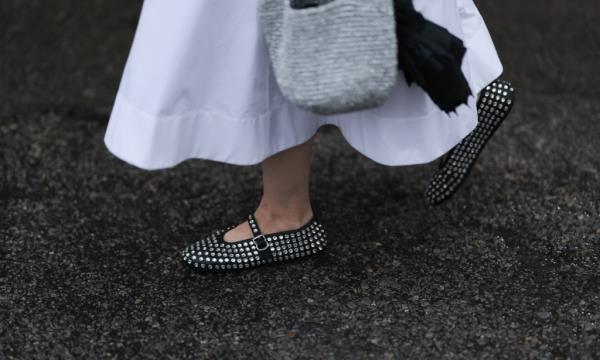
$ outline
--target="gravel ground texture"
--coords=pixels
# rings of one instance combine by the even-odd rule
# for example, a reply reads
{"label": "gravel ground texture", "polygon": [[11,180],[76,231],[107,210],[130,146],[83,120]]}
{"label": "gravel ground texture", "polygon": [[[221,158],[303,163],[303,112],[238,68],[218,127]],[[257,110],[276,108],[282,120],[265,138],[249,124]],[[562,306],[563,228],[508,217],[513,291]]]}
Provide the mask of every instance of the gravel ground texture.
{"label": "gravel ground texture", "polygon": [[179,259],[180,248],[215,228],[240,221],[258,204],[261,188],[260,167],[228,165],[206,160],[191,160],[167,170],[145,172],[125,164],[108,153],[102,139],[139,13],[141,1],[7,0],[0,3],[0,359],[139,358],[271,358],[568,359],[599,359],[600,353],[600,29],[597,25],[600,8],[598,0],[548,0],[479,2],[505,66],[504,78],[512,80],[519,94],[514,111],[486,149],[461,191],[442,207],[427,207],[423,197],[426,182],[436,165],[386,168],[353,151],[335,127],[323,127],[317,140],[311,185],[314,206],[329,233],[330,247],[323,255],[292,263],[223,274],[203,273],[187,268]]}

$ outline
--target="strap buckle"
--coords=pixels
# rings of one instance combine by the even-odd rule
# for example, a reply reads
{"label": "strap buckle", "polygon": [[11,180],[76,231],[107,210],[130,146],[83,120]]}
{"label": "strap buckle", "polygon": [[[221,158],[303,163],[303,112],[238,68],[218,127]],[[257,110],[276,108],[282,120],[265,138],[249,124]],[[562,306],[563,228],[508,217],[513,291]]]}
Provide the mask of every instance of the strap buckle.
{"label": "strap buckle", "polygon": [[[268,247],[269,249],[269,244],[266,238],[263,234],[261,234],[252,238],[252,240],[254,243],[257,249],[257,250],[262,251],[267,249]],[[257,241],[257,239],[259,239],[262,238],[262,240],[264,243],[264,247],[259,246],[259,244]]]}

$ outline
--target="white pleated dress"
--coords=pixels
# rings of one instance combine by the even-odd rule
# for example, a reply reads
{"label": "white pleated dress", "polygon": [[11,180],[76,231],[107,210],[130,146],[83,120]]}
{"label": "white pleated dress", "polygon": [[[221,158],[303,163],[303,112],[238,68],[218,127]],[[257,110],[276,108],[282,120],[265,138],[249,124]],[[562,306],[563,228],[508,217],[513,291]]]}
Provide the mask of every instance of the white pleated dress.
{"label": "white pleated dress", "polygon": [[[402,74],[392,94],[381,107],[337,115],[315,115],[297,107],[283,96],[275,80],[258,16],[258,0],[145,0],[137,29],[105,135],[105,142],[109,150],[119,158],[137,167],[150,170],[171,167],[187,159],[198,158],[239,165],[253,165],[278,152],[302,143],[311,138],[322,124],[337,125],[349,145],[377,163],[392,166],[426,163],[436,159],[454,146],[477,125],[475,97],[450,116],[440,110],[417,85],[408,86]],[[472,0],[414,0],[415,8],[430,20],[444,27],[464,41],[467,51],[463,64],[463,70],[474,95],[501,74],[502,66],[485,24]]]}

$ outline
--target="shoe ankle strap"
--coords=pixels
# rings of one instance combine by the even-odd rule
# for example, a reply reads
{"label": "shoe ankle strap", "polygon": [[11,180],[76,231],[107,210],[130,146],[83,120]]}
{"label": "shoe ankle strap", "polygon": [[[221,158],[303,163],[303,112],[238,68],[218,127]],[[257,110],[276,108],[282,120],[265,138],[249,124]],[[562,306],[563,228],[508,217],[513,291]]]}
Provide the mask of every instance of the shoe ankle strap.
{"label": "shoe ankle strap", "polygon": [[253,238],[254,237],[262,235],[262,231],[261,231],[255,218],[253,214],[251,212],[248,216],[248,222],[253,234]]}
{"label": "shoe ankle strap", "polygon": [[253,235],[252,241],[253,241],[255,245],[257,250],[262,252],[263,251],[269,249],[269,244],[266,238],[262,233],[254,216],[251,212],[248,216],[248,222],[252,231]]}

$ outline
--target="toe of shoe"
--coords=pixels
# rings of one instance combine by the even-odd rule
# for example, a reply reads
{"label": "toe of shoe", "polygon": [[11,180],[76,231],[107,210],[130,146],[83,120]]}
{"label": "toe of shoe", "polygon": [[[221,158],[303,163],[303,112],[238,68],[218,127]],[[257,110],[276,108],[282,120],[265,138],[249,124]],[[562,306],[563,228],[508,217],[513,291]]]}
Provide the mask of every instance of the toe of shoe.
{"label": "toe of shoe", "polygon": [[218,255],[213,256],[196,250],[194,246],[190,246],[182,251],[182,258],[184,262],[193,267],[198,268],[206,268],[208,269],[219,268],[221,263],[223,263],[223,259],[217,256]]}
{"label": "toe of shoe", "polygon": [[181,255],[184,262],[193,267],[197,268],[213,270],[222,270],[244,268],[248,268],[253,264],[252,259],[255,256],[246,256],[250,251],[248,242],[232,244],[225,244],[218,238],[228,229],[221,229],[189,246],[182,250]]}
{"label": "toe of shoe", "polygon": [[215,240],[220,233],[220,230],[216,230],[209,235],[184,248],[181,252],[182,260],[189,265],[198,268],[203,268],[216,265],[219,261],[213,249],[217,245],[214,245]]}

